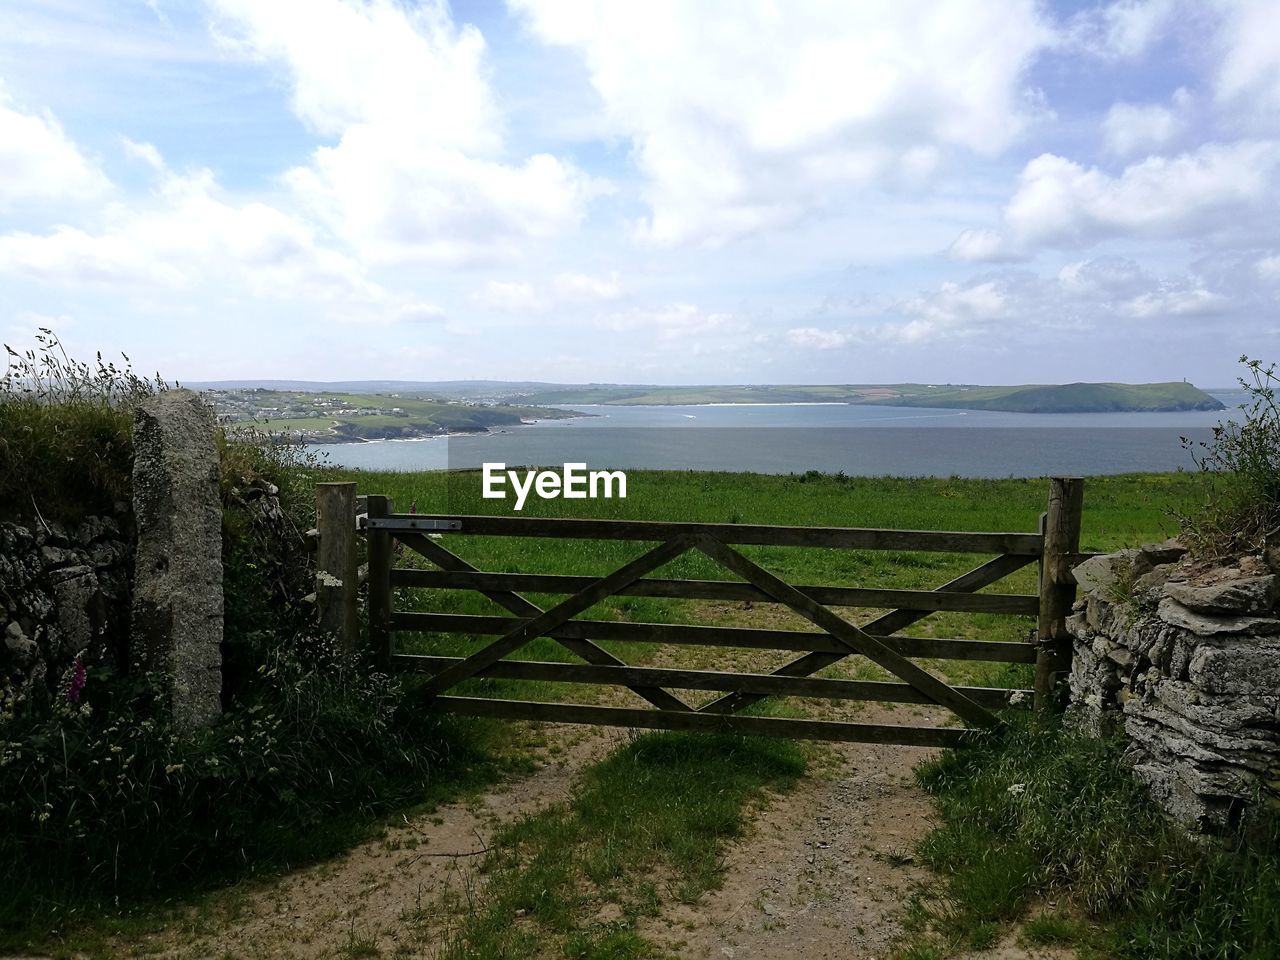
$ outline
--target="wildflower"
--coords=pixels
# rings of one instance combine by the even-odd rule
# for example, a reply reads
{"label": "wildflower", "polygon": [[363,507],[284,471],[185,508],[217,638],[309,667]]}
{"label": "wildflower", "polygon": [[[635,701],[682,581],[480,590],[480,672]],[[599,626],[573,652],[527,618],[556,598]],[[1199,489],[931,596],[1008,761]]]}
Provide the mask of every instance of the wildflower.
{"label": "wildflower", "polygon": [[82,658],[77,656],[72,667],[71,676],[64,694],[65,700],[70,703],[78,703],[80,699],[87,682],[87,672]]}
{"label": "wildflower", "polygon": [[182,771],[185,768],[183,763],[169,764],[164,769],[165,774],[171,774]]}
{"label": "wildflower", "polygon": [[1026,783],[1016,783],[1011,785],[1007,789],[1008,793],[1014,796],[1021,796],[1026,790]]}

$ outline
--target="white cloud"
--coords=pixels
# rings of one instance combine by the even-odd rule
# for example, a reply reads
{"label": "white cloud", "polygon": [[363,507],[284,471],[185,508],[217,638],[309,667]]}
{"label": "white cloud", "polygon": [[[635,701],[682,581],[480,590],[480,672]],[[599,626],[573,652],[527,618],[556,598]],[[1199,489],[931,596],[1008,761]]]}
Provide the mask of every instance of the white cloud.
{"label": "white cloud", "polygon": [[120,141],[122,150],[129,159],[147,166],[154,172],[159,173],[164,171],[166,165],[159,151],[153,144],[146,142],[136,142],[127,137],[121,136]]}
{"label": "white cloud", "polygon": [[1219,49],[1220,62],[1214,83],[1216,96],[1221,101],[1241,106],[1250,113],[1270,116],[1271,126],[1275,125],[1275,111],[1280,109],[1280,30],[1277,25],[1277,11],[1274,0],[1217,0],[1214,7],[1222,14],[1222,24],[1216,39]]}
{"label": "white cloud", "polygon": [[1028,163],[1021,174],[1017,190],[1003,210],[1003,229],[997,234],[986,231],[967,231],[952,245],[951,256],[964,260],[989,260],[1029,253],[1040,247],[1085,247],[1114,236],[1159,238],[1202,237],[1218,232],[1238,231],[1275,193],[1274,175],[1280,163],[1280,144],[1269,141],[1243,141],[1229,144],[1210,143],[1173,158],[1151,157],[1125,168],[1118,177],[1052,154],[1043,154]]}
{"label": "white cloud", "polygon": [[1189,317],[1211,315],[1219,312],[1227,305],[1227,298],[1202,287],[1194,287],[1187,289],[1161,289],[1145,293],[1118,305],[1120,313],[1143,319],[1152,318]]}
{"label": "white cloud", "polygon": [[51,284],[82,285],[126,285],[190,289],[213,283],[228,284],[267,299],[297,299],[308,302],[341,300],[369,304],[386,302],[388,294],[365,277],[363,269],[348,257],[323,246],[304,223],[263,202],[235,203],[224,200],[211,172],[202,170],[183,175],[164,174],[150,199],[106,208],[104,229],[94,232],[62,225],[43,235],[23,232],[0,236],[0,271],[20,274]]}
{"label": "white cloud", "polygon": [[1133,59],[1145,54],[1161,37],[1170,25],[1178,7],[1178,0],[1119,0],[1113,3],[1077,16],[1071,25],[1074,39],[1079,47],[1095,55],[1115,59]]}
{"label": "white cloud", "polygon": [[623,294],[617,273],[612,274],[608,277],[597,277],[582,273],[567,272],[558,274],[541,287],[525,282],[489,281],[479,290],[472,294],[472,301],[489,308],[514,313],[544,313],[557,307],[613,301]]}
{"label": "white cloud", "polygon": [[722,337],[729,334],[743,334],[750,326],[742,319],[728,312],[708,312],[692,304],[681,303],[651,308],[639,307],[609,313],[598,317],[597,324],[600,328],[615,331],[640,331],[662,343],[669,344],[688,341],[707,335]]}
{"label": "white cloud", "polygon": [[830,350],[841,348],[851,342],[852,338],[848,333],[837,330],[822,329],[813,327],[793,328],[787,331],[787,339],[791,344],[805,349]]}
{"label": "white cloud", "polygon": [[1021,255],[1013,251],[1004,236],[997,231],[986,229],[970,229],[962,232],[952,244],[947,253],[954,259],[969,262],[997,262],[1021,259]]}
{"label": "white cloud", "polygon": [[[1117,101],[1108,111],[1102,123],[1104,148],[1113,155],[1124,157],[1160,151],[1182,133],[1187,124],[1179,112],[1159,104],[1135,104]],[[1179,89],[1173,96],[1174,106],[1184,110],[1189,105],[1190,95],[1185,89]]]}
{"label": "white cloud", "polygon": [[651,211],[639,224],[640,235],[659,244],[698,242],[713,244],[794,221],[831,207],[837,191],[875,181],[900,182],[926,177],[943,152],[957,148],[985,155],[997,153],[1019,136],[1036,107],[1025,88],[1025,68],[1054,38],[1033,0],[958,0],[944,6],[925,0],[849,3],[838,0],[801,4],[686,3],[675,0],[639,4],[618,0],[508,0],[543,41],[579,51],[602,101],[607,128],[633,141],[633,159],[649,183],[644,194]]}
{"label": "white cloud", "polygon": [[1255,279],[1251,283],[1237,262],[1195,264],[1183,272],[1158,277],[1130,259],[1109,255],[1069,264],[1050,277],[1023,270],[1005,270],[976,277],[962,283],[946,282],[935,289],[898,303],[891,312],[901,315],[902,320],[864,328],[865,339],[908,344],[920,344],[977,338],[994,343],[1026,342],[1042,345],[1057,334],[1079,342],[1082,336],[1117,332],[1134,323],[1187,324],[1202,318],[1252,317],[1266,295]]}
{"label": "white cloud", "polygon": [[567,272],[559,274],[552,281],[552,292],[560,302],[584,302],[617,300],[623,293],[619,278],[616,272],[607,277],[597,277],[582,273]]}
{"label": "white cloud", "polygon": [[1276,281],[1280,281],[1280,255],[1272,255],[1260,258],[1254,266],[1257,275],[1265,280]]}
{"label": "white cloud", "polygon": [[308,164],[290,170],[286,179],[306,208],[349,241],[365,261],[438,261],[454,263],[505,259],[518,254],[521,241],[551,237],[577,225],[589,200],[604,188],[572,165],[546,153],[511,162],[504,156],[503,120],[486,76],[484,39],[475,27],[454,25],[444,0],[431,0],[410,8],[384,0],[359,3],[346,0],[209,0],[222,18],[217,26],[237,48],[287,69],[295,113],[313,130],[337,142],[317,149]]}
{"label": "white cloud", "polygon": [[489,280],[482,289],[473,294],[472,299],[479,305],[497,310],[519,313],[542,312],[549,308],[549,304],[531,284],[519,282],[506,282]]}
{"label": "white cloud", "polygon": [[105,176],[65,133],[54,116],[47,111],[32,112],[21,109],[7,93],[0,81],[0,211],[12,208],[15,204],[51,200],[92,198],[103,193],[110,186]]}

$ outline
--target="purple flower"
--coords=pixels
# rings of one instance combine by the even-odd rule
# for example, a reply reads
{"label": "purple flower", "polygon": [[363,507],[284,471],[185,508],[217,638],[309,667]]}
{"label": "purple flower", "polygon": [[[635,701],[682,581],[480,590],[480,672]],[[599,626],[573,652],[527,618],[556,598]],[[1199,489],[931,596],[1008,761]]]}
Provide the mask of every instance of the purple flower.
{"label": "purple flower", "polygon": [[87,682],[87,672],[82,659],[78,656],[74,662],[72,675],[65,694],[65,699],[71,703],[78,703]]}

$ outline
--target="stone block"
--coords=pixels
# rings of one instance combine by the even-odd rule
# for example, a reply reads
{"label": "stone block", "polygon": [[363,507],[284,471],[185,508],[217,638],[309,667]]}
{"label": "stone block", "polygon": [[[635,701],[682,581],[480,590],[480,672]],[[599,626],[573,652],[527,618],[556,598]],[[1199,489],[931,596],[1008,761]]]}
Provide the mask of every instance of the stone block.
{"label": "stone block", "polygon": [[172,390],[147,399],[139,405],[134,424],[134,512],[138,533],[135,564],[132,628],[136,656],[147,666],[164,671],[172,678],[172,703],[175,720],[185,729],[212,724],[221,713],[223,609],[222,578],[222,527],[218,454],[215,441],[216,423],[212,409],[190,390]]}

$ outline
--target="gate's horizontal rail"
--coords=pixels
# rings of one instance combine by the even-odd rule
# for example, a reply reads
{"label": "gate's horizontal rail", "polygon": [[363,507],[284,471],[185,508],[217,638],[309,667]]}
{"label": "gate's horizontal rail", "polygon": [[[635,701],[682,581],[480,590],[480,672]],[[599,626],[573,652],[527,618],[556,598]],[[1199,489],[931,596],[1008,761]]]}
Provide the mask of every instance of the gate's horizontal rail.
{"label": "gate's horizontal rail", "polygon": [[[716,691],[737,691],[782,697],[791,696],[830,699],[879,701],[929,705],[930,699],[908,684],[887,682],[818,678],[797,678],[762,674],[718,672],[689,669],[619,666],[602,666],[541,661],[517,661],[501,660],[482,671],[477,676],[506,679],[635,686],[653,686]],[[1032,690],[959,686],[954,688],[982,706],[996,709],[1008,706],[1019,694],[1029,699]],[[399,654],[392,657],[393,666],[405,670],[433,674],[459,662],[462,658]]]}
{"label": "gate's horizontal rail", "polygon": [[1043,535],[1030,533],[927,531],[879,529],[625,520],[569,519],[496,516],[394,514],[384,518],[369,518],[368,528],[393,532],[443,528],[429,525],[440,523],[458,524],[457,532],[465,535],[614,540],[665,541],[683,535],[707,535],[725,544],[845,548],[850,549],[991,553],[1036,556],[1042,554]]}
{"label": "gate's horizontal rail", "polygon": [[[548,635],[557,638],[642,642],[828,653],[850,655],[850,648],[824,633],[754,628],[699,626],[588,620],[571,620],[549,631]],[[972,640],[920,638],[873,634],[902,656],[1021,663],[1035,663],[1035,647],[1028,643]],[[525,618],[455,614],[397,612],[392,615],[391,625],[394,630],[491,635],[505,634]]]}
{"label": "gate's horizontal rail", "polygon": [[[836,606],[868,607],[926,611],[981,612],[1035,616],[1040,609],[1037,596],[1010,594],[984,594],[942,591],[811,586],[797,586],[799,590],[819,603]],[[580,576],[482,572],[478,573],[397,568],[391,571],[392,586],[464,589],[488,591],[520,591],[542,593],[573,593],[586,588],[596,578]],[[716,580],[655,579],[641,579],[617,592],[624,595],[714,600],[776,602],[762,590],[748,583]]]}
{"label": "gate's horizontal rail", "polygon": [[960,745],[976,731],[961,728],[919,727],[652,710],[445,696],[439,696],[430,701],[427,709],[439,713],[565,723],[593,724],[652,729],[664,729],[837,741],[936,747],[952,747]]}

